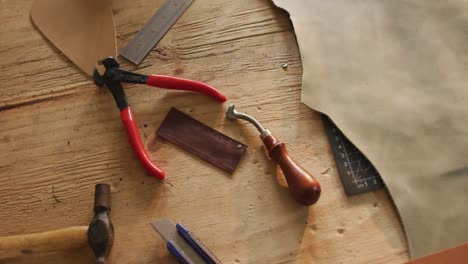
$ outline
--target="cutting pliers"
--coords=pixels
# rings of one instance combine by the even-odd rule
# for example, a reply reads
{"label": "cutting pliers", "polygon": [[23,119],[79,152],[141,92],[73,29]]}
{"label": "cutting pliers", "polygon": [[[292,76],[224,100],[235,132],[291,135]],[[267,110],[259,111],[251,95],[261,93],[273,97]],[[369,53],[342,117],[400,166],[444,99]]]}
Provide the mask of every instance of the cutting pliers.
{"label": "cutting pliers", "polygon": [[105,67],[105,71],[102,76],[95,68],[93,78],[96,85],[100,87],[107,86],[111,92],[120,111],[120,115],[129,140],[136,155],[145,169],[153,176],[160,179],[165,179],[165,172],[153,164],[142,143],[132,110],[129,106],[121,83],[128,83],[145,84],[152,86],[166,89],[181,90],[196,92],[210,96],[220,102],[225,102],[226,98],[223,94],[213,87],[204,83],[196,81],[169,76],[159,75],[143,75],[119,69],[119,63],[113,58],[107,58],[99,62]]}

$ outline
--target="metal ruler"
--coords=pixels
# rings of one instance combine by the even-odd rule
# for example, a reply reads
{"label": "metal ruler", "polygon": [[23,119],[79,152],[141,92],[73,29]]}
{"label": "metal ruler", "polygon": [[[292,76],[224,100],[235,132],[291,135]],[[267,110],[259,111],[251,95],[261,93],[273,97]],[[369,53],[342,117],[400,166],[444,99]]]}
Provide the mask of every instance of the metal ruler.
{"label": "metal ruler", "polygon": [[119,54],[130,61],[135,64],[139,64],[159,41],[160,41],[169,30],[182,15],[194,0],[166,0],[162,7],[158,10],[144,26],[125,47],[120,50]]}
{"label": "metal ruler", "polygon": [[337,166],[340,177],[344,188],[347,195],[353,195],[373,191],[384,187],[384,184],[380,175],[373,165],[365,156],[362,152],[353,145],[337,127],[329,117],[323,114],[322,113],[322,118],[324,125]]}

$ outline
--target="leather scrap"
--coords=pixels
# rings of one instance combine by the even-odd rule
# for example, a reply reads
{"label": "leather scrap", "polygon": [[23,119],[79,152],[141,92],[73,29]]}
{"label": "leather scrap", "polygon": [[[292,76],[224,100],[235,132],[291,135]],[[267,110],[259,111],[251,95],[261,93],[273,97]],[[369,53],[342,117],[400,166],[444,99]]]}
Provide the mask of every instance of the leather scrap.
{"label": "leather scrap", "polygon": [[62,52],[85,73],[91,76],[98,61],[110,56],[115,57],[117,53],[116,34],[111,4],[110,0],[44,0],[36,0],[33,4],[31,10],[31,18],[38,29]]}
{"label": "leather scrap", "polygon": [[247,145],[239,142],[213,129],[173,107],[169,112],[157,131],[157,135],[190,152],[229,173],[233,173],[237,165],[247,149]]}

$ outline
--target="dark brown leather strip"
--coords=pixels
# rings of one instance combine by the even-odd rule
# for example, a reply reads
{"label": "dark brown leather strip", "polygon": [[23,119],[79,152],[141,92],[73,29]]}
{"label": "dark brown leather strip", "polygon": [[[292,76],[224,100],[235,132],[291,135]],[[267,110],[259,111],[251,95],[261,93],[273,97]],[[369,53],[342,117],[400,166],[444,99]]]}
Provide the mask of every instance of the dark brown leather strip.
{"label": "dark brown leather strip", "polygon": [[214,165],[230,173],[233,173],[243,154],[245,153],[247,146],[209,127],[195,119],[172,107],[159,128],[156,134],[171,142],[196,155]]}

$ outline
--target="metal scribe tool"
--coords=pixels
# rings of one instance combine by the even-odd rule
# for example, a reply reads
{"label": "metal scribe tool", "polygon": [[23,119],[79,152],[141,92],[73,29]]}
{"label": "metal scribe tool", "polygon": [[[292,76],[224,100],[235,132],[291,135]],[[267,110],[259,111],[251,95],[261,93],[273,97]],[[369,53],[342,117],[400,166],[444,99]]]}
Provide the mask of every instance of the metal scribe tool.
{"label": "metal scribe tool", "polygon": [[286,149],[285,144],[280,142],[273,136],[269,130],[264,128],[258,121],[251,116],[237,111],[234,105],[230,105],[226,112],[226,117],[232,120],[239,119],[243,119],[253,124],[260,133],[260,136],[268,152],[270,158],[274,160],[280,167],[287,181],[290,192],[295,199],[300,203],[304,205],[311,205],[316,203],[320,197],[321,189],[319,182],[308,172],[298,164],[290,158]]}

